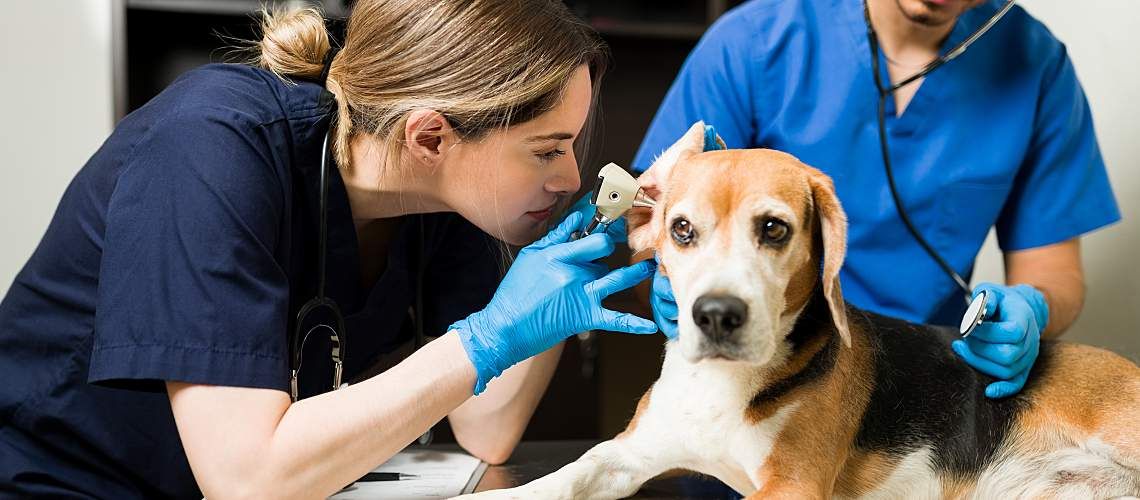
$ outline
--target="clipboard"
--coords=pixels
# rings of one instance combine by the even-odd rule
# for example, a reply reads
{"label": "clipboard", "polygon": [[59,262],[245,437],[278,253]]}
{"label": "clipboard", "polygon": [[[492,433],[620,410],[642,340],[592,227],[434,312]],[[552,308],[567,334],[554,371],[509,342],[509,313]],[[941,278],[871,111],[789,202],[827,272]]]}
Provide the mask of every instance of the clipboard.
{"label": "clipboard", "polygon": [[372,472],[396,472],[414,475],[418,477],[393,481],[356,482],[329,498],[335,500],[367,500],[378,499],[413,500],[445,499],[473,492],[487,468],[486,463],[466,453],[419,448],[409,448],[402,451],[377,468]]}

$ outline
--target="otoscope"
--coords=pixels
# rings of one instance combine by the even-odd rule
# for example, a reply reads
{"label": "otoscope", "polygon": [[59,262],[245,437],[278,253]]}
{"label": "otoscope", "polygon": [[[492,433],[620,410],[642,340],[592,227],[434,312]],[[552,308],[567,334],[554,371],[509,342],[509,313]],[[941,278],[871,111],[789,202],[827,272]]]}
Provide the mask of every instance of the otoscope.
{"label": "otoscope", "polygon": [[608,163],[599,171],[590,202],[596,208],[594,217],[581,233],[575,232],[574,239],[588,235],[600,228],[603,233],[609,226],[633,207],[653,208],[656,202],[644,192],[632,175],[624,169],[614,163]]}

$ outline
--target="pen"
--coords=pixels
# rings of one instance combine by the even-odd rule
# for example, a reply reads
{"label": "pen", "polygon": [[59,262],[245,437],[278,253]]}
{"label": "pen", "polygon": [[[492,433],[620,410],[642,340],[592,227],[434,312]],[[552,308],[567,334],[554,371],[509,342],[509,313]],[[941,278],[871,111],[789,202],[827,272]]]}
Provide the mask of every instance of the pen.
{"label": "pen", "polygon": [[413,479],[419,477],[415,475],[395,472],[369,472],[356,481],[361,482],[384,481],[393,481],[405,479]]}

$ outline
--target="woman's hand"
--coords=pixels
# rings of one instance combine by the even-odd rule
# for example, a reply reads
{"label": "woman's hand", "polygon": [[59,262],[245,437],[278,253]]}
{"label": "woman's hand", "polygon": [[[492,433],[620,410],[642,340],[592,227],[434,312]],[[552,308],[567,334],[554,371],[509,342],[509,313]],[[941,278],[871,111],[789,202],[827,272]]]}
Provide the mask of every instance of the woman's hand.
{"label": "woman's hand", "polygon": [[658,327],[654,322],[629,314],[603,309],[601,301],[612,294],[631,287],[652,275],[653,263],[645,262],[611,271],[594,261],[605,257],[614,251],[614,241],[608,233],[598,233],[570,242],[571,233],[582,225],[583,214],[575,211],[542,239],[521,251],[487,307],[452,325],[450,329],[457,332],[477,374],[474,394],[480,394],[490,380],[514,364],[546,350],[573,334],[594,329],[641,334],[655,333]]}
{"label": "woman's hand", "polygon": [[[585,195],[572,205],[568,212],[570,215],[577,213],[582,215],[582,219],[578,226],[572,229],[574,233],[581,234],[590,223],[596,212],[596,207],[590,201],[593,196],[592,191]],[[615,243],[626,243],[628,234],[626,218],[622,216],[613,221],[606,229],[605,232],[610,235]]]}

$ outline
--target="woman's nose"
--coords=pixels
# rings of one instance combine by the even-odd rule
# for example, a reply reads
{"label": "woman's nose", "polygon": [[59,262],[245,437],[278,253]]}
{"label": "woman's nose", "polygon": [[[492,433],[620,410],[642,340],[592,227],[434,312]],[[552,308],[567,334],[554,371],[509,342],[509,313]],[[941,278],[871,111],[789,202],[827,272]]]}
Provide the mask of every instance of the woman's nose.
{"label": "woman's nose", "polygon": [[547,191],[551,192],[571,194],[577,192],[581,185],[580,172],[575,158],[572,153],[563,158],[565,160],[558,163],[551,176],[547,181],[545,187]]}

